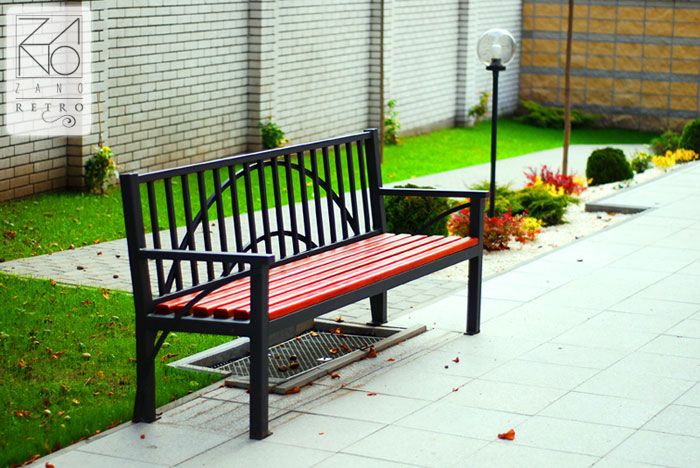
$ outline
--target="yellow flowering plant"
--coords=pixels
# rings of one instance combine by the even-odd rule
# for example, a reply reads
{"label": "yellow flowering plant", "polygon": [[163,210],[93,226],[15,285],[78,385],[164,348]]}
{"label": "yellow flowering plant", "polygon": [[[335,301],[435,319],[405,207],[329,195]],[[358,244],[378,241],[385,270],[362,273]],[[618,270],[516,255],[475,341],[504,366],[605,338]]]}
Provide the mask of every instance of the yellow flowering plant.
{"label": "yellow flowering plant", "polygon": [[697,160],[700,156],[694,151],[690,149],[680,149],[680,148],[674,151],[668,151],[662,156],[654,156],[652,159],[652,163],[657,167],[665,171],[666,171],[671,167],[678,163],[685,163]]}
{"label": "yellow flowering plant", "polygon": [[679,148],[673,152],[669,151],[666,152],[665,157],[671,155],[677,163],[682,163],[689,162],[697,160],[700,156],[694,150],[690,149],[685,149]]}
{"label": "yellow flowering plant", "polygon": [[105,145],[101,145],[97,149],[93,156],[85,163],[85,182],[88,189],[93,193],[104,194],[111,178],[116,175],[116,166],[111,148]]}

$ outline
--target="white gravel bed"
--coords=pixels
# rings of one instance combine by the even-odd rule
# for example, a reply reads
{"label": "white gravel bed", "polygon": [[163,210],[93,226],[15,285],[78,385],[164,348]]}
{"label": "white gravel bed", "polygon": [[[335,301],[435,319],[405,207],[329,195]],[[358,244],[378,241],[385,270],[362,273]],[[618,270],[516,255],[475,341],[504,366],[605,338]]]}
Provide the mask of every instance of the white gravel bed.
{"label": "white gravel bed", "polygon": [[[568,244],[580,238],[599,232],[627,219],[633,215],[599,212],[590,213],[585,211],[585,204],[608,197],[625,188],[632,187],[664,175],[664,171],[654,168],[648,170],[641,174],[635,174],[635,178],[628,182],[619,182],[590,187],[580,195],[580,204],[569,206],[565,217],[566,223],[561,225],[543,228],[535,241],[522,244],[515,241],[511,242],[509,250],[486,252],[484,258],[484,279],[510,270],[525,262],[545,253]],[[467,275],[467,261],[453,267],[434,273],[436,277],[453,280],[463,280]]]}

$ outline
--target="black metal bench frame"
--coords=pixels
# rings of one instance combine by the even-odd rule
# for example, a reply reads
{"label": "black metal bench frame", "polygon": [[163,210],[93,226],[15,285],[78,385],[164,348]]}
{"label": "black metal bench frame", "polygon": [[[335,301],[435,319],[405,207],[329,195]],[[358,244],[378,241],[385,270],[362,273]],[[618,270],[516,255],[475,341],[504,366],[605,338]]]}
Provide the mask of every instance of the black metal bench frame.
{"label": "black metal bench frame", "polygon": [[[378,146],[379,136],[375,128],[360,133],[322,141],[269,150],[140,175],[133,173],[120,175],[136,320],[137,386],[133,422],[151,422],[156,420],[155,358],[168,333],[174,331],[250,337],[251,363],[250,388],[250,437],[258,440],[268,436],[268,393],[267,352],[271,334],[299,325],[321,315],[364,299],[370,298],[372,323],[377,326],[387,322],[387,290],[466,260],[469,264],[466,335],[479,333],[481,297],[484,191],[464,191],[387,188],[382,186]],[[444,215],[469,206],[471,223],[470,236],[479,240],[478,245],[272,321],[268,317],[268,275],[270,268],[386,232],[384,196],[432,196],[470,199]],[[250,321],[193,317],[187,312],[200,300],[221,286],[244,276],[250,276]],[[160,315],[154,312],[157,304],[192,293],[198,294],[176,315]],[[214,251],[211,238],[209,213],[215,208],[221,251]],[[177,229],[176,204],[182,201],[186,233],[181,239]],[[193,214],[190,180],[194,176],[200,203],[198,213]],[[262,227],[255,221],[253,200],[257,195],[261,205]],[[159,213],[156,200],[159,193],[164,194],[167,213]],[[173,194],[173,181],[182,184],[182,200],[176,201]],[[182,262],[190,265],[191,279],[188,284],[183,274]],[[228,231],[224,207],[228,200],[232,209]],[[195,246],[196,229],[202,229],[203,246]],[[296,193],[294,187],[306,187],[310,181],[313,198],[304,189]],[[283,210],[288,210],[290,226],[284,226]],[[207,173],[211,174],[213,188],[209,194]],[[157,289],[151,286],[152,272],[157,278]],[[206,280],[200,280],[200,267],[206,270]],[[245,192],[242,201],[238,188],[242,182]],[[272,181],[272,198],[267,194],[270,177]],[[348,175],[346,192],[343,179],[344,169]],[[333,163],[336,171],[336,182],[332,182]],[[152,247],[147,247],[147,236],[151,237]],[[167,218],[167,228],[162,228],[163,218]],[[244,245],[246,228],[249,241]],[[317,229],[310,225],[313,216]],[[274,243],[278,259],[273,255]],[[241,213],[241,203],[247,212]]]}

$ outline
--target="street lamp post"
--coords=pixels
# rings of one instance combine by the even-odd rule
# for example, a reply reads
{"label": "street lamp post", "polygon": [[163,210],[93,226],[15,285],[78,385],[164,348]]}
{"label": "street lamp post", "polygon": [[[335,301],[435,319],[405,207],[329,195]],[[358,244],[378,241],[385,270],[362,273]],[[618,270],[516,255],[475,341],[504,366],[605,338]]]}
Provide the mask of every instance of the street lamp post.
{"label": "street lamp post", "polygon": [[497,28],[486,31],[479,39],[477,45],[477,51],[479,59],[493,75],[491,133],[491,157],[489,199],[489,205],[488,216],[493,217],[495,213],[496,171],[497,149],[498,92],[498,83],[499,73],[507,68],[504,66],[511,61],[515,54],[515,41],[512,35],[506,30]]}

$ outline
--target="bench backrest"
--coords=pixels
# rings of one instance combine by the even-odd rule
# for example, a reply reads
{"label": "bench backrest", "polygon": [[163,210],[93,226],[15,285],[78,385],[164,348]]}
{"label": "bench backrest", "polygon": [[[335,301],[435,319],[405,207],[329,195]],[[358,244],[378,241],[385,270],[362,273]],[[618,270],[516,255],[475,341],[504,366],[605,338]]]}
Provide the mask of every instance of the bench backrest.
{"label": "bench backrest", "polygon": [[[274,253],[279,264],[385,230],[384,209],[378,189],[381,184],[377,129],[372,129],[357,134],[232,157],[139,175],[126,173],[121,179],[127,234],[132,244],[159,249],[253,253]],[[166,296],[229,273],[226,265],[200,261],[178,262],[154,260],[147,267],[154,295]],[[130,263],[141,261],[130,254]],[[243,265],[238,265],[241,274],[245,274]]]}

